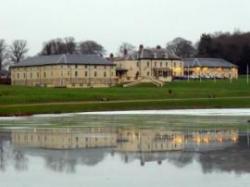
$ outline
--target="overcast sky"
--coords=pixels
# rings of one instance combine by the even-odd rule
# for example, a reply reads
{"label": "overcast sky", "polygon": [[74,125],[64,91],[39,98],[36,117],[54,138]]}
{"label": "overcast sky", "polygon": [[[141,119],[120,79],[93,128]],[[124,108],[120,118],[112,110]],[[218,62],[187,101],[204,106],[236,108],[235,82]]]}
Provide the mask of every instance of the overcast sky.
{"label": "overcast sky", "polygon": [[250,0],[1,0],[0,9],[0,38],[5,38],[7,42],[11,42],[15,39],[26,39],[30,50],[29,55],[33,55],[39,52],[44,41],[58,37],[73,36],[78,40],[95,40],[102,44],[109,52],[116,52],[119,45],[124,41],[129,42],[137,46],[140,44],[147,46],[155,46],[158,44],[165,46],[166,42],[178,36],[192,40],[193,42],[197,41],[202,33],[208,33],[218,31],[233,31],[236,29],[243,31],[250,31],[250,14],[249,10],[250,4]]}

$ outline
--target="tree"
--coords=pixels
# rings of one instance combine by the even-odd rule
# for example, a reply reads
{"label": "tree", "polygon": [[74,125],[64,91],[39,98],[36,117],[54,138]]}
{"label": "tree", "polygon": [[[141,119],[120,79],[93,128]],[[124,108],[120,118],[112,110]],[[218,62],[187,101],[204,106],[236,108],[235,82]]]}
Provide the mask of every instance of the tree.
{"label": "tree", "polygon": [[184,58],[188,58],[192,57],[196,54],[196,50],[193,46],[192,42],[185,39],[178,37],[180,38],[176,38],[172,41],[167,44],[167,49],[172,52],[173,52],[178,56]]}
{"label": "tree", "polygon": [[239,69],[242,74],[246,73],[247,65],[247,64],[250,65],[250,32],[246,33],[243,33],[239,31],[232,33],[225,32],[227,33],[218,32],[213,34],[203,34],[199,42],[198,49],[197,57],[205,57],[222,58],[227,60],[237,65],[238,65]]}
{"label": "tree", "polygon": [[11,60],[15,63],[19,63],[20,61],[24,59],[25,55],[28,51],[27,46],[27,41],[23,40],[15,40],[10,47],[10,56]]}
{"label": "tree", "polygon": [[7,57],[6,53],[7,55],[7,49],[5,41],[6,40],[0,39],[0,72],[2,69],[3,63],[4,61]]}
{"label": "tree", "polygon": [[53,39],[49,41],[44,43],[44,46],[40,53],[42,55],[48,55],[65,54],[71,54],[76,53],[76,48],[77,44],[75,43],[75,39],[72,37],[67,37],[63,39],[59,38],[57,39]]}
{"label": "tree", "polygon": [[132,44],[124,42],[124,44],[123,42],[119,48],[119,52],[118,52],[120,56],[125,56],[131,53],[135,50],[135,46],[132,45]]}
{"label": "tree", "polygon": [[84,42],[80,42],[79,47],[81,55],[82,54],[98,54],[102,55],[105,54],[105,50],[103,46],[94,41],[82,41]]}
{"label": "tree", "polygon": [[200,41],[198,45],[198,50],[200,58],[201,57],[209,57],[211,55],[212,49],[212,37],[208,34],[202,34]]}
{"label": "tree", "polygon": [[77,45],[75,42],[75,39],[72,37],[66,37],[64,40],[65,42],[67,53],[71,54],[76,53],[76,49]]}

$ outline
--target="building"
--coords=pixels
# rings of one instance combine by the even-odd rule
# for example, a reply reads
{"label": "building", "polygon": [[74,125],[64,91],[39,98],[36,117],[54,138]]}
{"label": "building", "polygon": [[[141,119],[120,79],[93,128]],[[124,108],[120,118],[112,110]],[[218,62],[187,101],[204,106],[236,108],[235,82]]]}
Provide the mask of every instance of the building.
{"label": "building", "polygon": [[0,70],[0,84],[10,84],[10,73],[6,70]]}
{"label": "building", "polygon": [[223,59],[213,58],[187,58],[189,59],[184,59],[185,72],[184,73],[186,77],[193,78],[206,78],[231,79],[237,79],[238,77],[238,67],[235,65]]}
{"label": "building", "polygon": [[118,135],[117,136],[119,144],[117,144],[117,146],[116,151],[123,152],[160,152],[175,151],[179,151],[184,149],[184,135],[182,132],[174,131],[169,130],[164,128],[154,129],[142,129],[132,128],[130,129],[122,129],[118,131]]}
{"label": "building", "polygon": [[116,137],[116,133],[110,128],[77,128],[69,129],[65,128],[51,129],[39,129],[33,128],[35,129],[12,130],[11,135],[11,139],[13,144],[17,146],[32,147],[36,148],[57,149],[76,149],[97,148],[108,148],[115,147],[117,138]]}
{"label": "building", "polygon": [[145,128],[114,128],[105,127],[101,128],[61,128],[41,129],[37,128],[31,129],[13,129],[7,137],[11,137],[11,141],[15,146],[52,149],[78,149],[101,148],[111,148],[116,152],[162,152],[188,150],[206,150],[214,148],[226,147],[238,142],[239,136],[238,130],[232,129],[209,129],[195,130],[186,132],[181,130],[177,131],[166,128],[149,129]]}
{"label": "building", "polygon": [[26,59],[18,64],[11,66],[11,75],[12,85],[34,86],[51,87],[108,87],[112,86],[116,84],[116,79],[115,64],[109,61],[98,55],[67,54],[67,55],[38,56]]}
{"label": "building", "polygon": [[172,53],[165,49],[162,49],[159,45],[155,48],[145,48],[141,45],[138,51],[128,54],[126,50],[123,57],[113,58],[113,61],[116,65],[116,73],[120,84],[121,83],[136,83],[147,82],[147,81],[155,83],[161,84],[165,82],[170,82],[175,77],[182,77],[184,70],[184,65],[182,60]]}

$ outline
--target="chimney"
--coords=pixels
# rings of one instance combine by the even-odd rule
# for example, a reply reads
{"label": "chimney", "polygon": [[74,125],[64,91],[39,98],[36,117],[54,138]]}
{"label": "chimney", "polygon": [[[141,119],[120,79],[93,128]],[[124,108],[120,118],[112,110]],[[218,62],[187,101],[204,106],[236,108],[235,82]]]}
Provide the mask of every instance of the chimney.
{"label": "chimney", "polygon": [[138,58],[143,58],[144,45],[143,47],[142,43],[139,47]]}
{"label": "chimney", "polygon": [[112,62],[114,58],[114,54],[112,52],[110,55],[110,59]]}
{"label": "chimney", "polygon": [[161,48],[160,44],[159,46],[158,44],[156,47],[157,50],[160,50]]}
{"label": "chimney", "polygon": [[128,50],[125,48],[123,52],[124,57],[128,55]]}
{"label": "chimney", "polygon": [[139,47],[139,51],[142,51],[144,48],[145,47],[141,44]]}

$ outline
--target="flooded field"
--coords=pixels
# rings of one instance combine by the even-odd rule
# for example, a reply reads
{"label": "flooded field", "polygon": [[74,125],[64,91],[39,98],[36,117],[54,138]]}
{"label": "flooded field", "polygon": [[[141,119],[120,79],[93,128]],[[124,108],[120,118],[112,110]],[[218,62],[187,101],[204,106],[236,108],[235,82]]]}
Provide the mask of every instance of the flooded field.
{"label": "flooded field", "polygon": [[109,115],[94,115],[73,114],[54,116],[50,115],[16,118],[0,118],[0,187],[33,187],[56,186],[60,187],[75,186],[101,187],[120,186],[141,186],[145,187],[154,186],[171,186],[175,187],[186,186],[214,186],[241,187],[250,185],[250,125],[248,116],[209,116],[161,115],[154,114],[140,115],[117,114]]}

